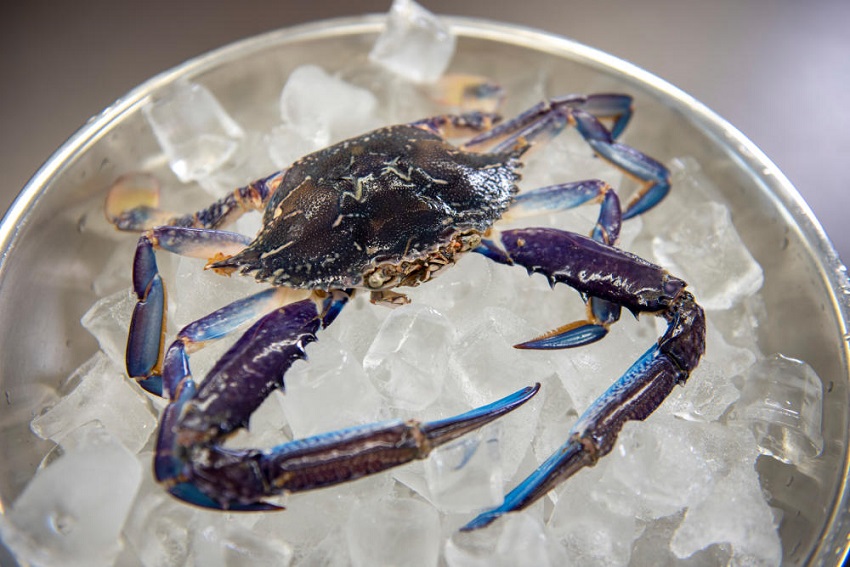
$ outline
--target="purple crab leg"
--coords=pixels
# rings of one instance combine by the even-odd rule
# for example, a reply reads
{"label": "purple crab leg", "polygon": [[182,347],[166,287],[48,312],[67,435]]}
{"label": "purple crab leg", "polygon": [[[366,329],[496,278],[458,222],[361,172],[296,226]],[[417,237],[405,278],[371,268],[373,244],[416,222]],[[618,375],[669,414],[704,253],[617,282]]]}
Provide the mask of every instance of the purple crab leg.
{"label": "purple crab leg", "polygon": [[510,208],[510,215],[521,217],[539,214],[543,212],[558,211],[570,209],[599,198],[606,194],[612,188],[602,180],[591,179],[542,187],[520,193],[514,198],[514,202]]}
{"label": "purple crab leg", "polygon": [[[166,212],[153,205],[141,204],[121,211],[122,202],[120,198],[111,199],[111,193],[107,202],[116,201],[107,206],[107,218],[120,230],[136,232],[162,226],[170,226],[204,228],[220,228],[234,222],[246,212],[253,211],[262,211],[283,180],[286,171],[281,171],[253,182],[246,186],[237,189],[205,208],[189,215],[178,215]],[[158,205],[159,197],[159,185],[150,185],[149,190],[150,194],[145,201]],[[120,192],[120,185],[113,190]],[[142,200],[137,196],[136,201]]]}
{"label": "purple crab leg", "polygon": [[477,428],[520,406],[537,392],[539,385],[523,389],[501,400],[455,417],[422,424],[414,421],[392,421],[355,427],[282,444],[267,450],[251,449],[233,450],[221,447],[222,440],[238,428],[245,427],[251,414],[274,389],[284,387],[284,374],[294,361],[305,357],[305,346],[316,339],[317,332],[332,322],[348,299],[348,292],[337,291],[323,299],[308,299],[287,305],[268,314],[247,331],[213,368],[199,388],[194,383],[183,344],[178,341],[167,357],[164,368],[167,382],[173,384],[171,403],[166,409],[158,437],[155,465],[156,478],[165,484],[174,496],[200,506],[231,510],[270,510],[278,507],[261,500],[275,494],[313,489],[351,480],[427,456],[431,449]]}
{"label": "purple crab leg", "polygon": [[[631,218],[649,210],[666,196],[670,188],[670,171],[661,163],[633,148],[615,141],[631,117],[631,98],[625,95],[604,94],[586,97],[568,96],[541,102],[511,120],[500,124],[468,141],[463,148],[494,153],[522,150],[556,136],[568,125],[575,127],[597,155],[640,183],[640,188],[627,205],[623,214],[623,219]],[[600,120],[608,118],[614,119],[612,129],[608,130]]]}
{"label": "purple crab leg", "polygon": [[[264,503],[251,500],[260,497],[311,490],[351,481],[427,457],[433,449],[476,429],[519,407],[536,394],[540,386],[536,385],[522,389],[500,400],[457,416],[432,422],[421,423],[415,420],[394,420],[364,425],[293,441],[265,450],[230,451],[215,447],[201,465],[196,465],[194,470],[196,485],[203,494],[214,494],[203,505],[226,509],[236,506],[256,506]],[[229,493],[228,500],[221,497]],[[207,473],[210,467],[214,474]]]}
{"label": "purple crab leg", "polygon": [[160,227],[146,231],[141,235],[137,244],[133,265],[133,289],[137,297],[137,303],[132,316],[126,351],[126,365],[129,376],[138,380],[143,387],[155,393],[160,389],[158,377],[163,353],[166,305],[165,298],[165,287],[158,270],[154,249],[160,248],[191,257],[209,258],[224,254],[234,253],[246,246],[250,239],[242,235],[230,232],[176,227]]}
{"label": "purple crab leg", "polygon": [[625,306],[635,313],[650,312],[665,318],[669,325],[662,337],[580,417],[569,433],[567,442],[526,479],[508,494],[501,506],[483,513],[464,526],[463,530],[473,530],[486,526],[503,514],[525,508],[557,485],[610,452],[624,423],[630,420],[644,420],[663,402],[676,384],[684,384],[705,350],[705,320],[703,310],[684,289],[685,284],[659,267],[626,252],[576,234],[550,229],[505,230],[501,239],[505,258],[531,272],[544,274],[553,283],[564,283],[580,291]]}
{"label": "purple crab leg", "polygon": [[628,219],[643,213],[655,206],[670,192],[670,174],[668,169],[658,161],[627,145],[615,142],[613,136],[593,115],[577,109],[571,115],[571,121],[583,137],[598,155],[640,183],[641,187],[627,205],[623,213],[623,220]]}
{"label": "purple crab leg", "polygon": [[515,197],[509,211],[511,217],[523,217],[548,212],[570,209],[592,201],[601,201],[600,213],[591,235],[596,240],[613,246],[618,239],[621,226],[621,214],[619,198],[610,186],[603,181],[594,179],[542,187],[521,193]]}
{"label": "purple crab leg", "polygon": [[577,95],[566,95],[541,102],[521,113],[514,118],[495,127],[466,142],[463,148],[470,149],[478,149],[510,138],[515,139],[519,137],[518,132],[522,132],[529,126],[552,114],[560,114],[567,117],[573,110],[582,110],[600,119],[613,119],[611,134],[615,140],[622,132],[630,120],[633,112],[632,103],[632,97],[628,95],[607,93],[587,96]]}
{"label": "purple crab leg", "polygon": [[[631,96],[622,94],[601,93],[587,96],[583,103],[578,106],[581,110],[587,112],[600,119],[612,119],[613,123],[610,131],[612,138],[616,140],[622,133],[630,120],[633,113],[633,100]],[[553,105],[558,106],[565,103],[574,105],[575,95],[553,100]]]}

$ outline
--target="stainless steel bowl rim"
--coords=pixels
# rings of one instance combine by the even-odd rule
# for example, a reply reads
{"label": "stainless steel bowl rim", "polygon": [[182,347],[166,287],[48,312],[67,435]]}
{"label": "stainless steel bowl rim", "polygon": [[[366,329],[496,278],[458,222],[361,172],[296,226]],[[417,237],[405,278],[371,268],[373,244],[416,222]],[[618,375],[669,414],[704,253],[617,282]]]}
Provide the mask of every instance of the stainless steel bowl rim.
{"label": "stainless steel bowl rim", "polygon": [[[732,125],[693,97],[664,80],[622,59],[566,38],[546,32],[516,25],[447,15],[444,20],[459,37],[471,37],[509,43],[531,49],[569,55],[574,60],[594,68],[612,71],[639,83],[650,90],[666,105],[683,113],[709,133],[735,151],[735,157],[753,172],[760,172],[759,180],[778,201],[789,222],[798,226],[834,293],[834,308],[839,315],[845,350],[849,349],[850,287],[846,269],[820,223],[801,195],[773,162],[752,142]],[[53,178],[59,175],[64,167],[87,149],[112,122],[147,102],[152,93],[182,77],[190,77],[227,61],[278,43],[358,33],[379,33],[385,22],[386,15],[376,14],[319,21],[273,31],[238,41],[189,60],[146,81],[91,118],[50,157],[21,191],[0,223],[0,274],[5,268],[5,259],[14,247],[17,235]],[[825,526],[826,537],[813,558],[815,564],[842,564],[850,555],[850,489],[845,482],[838,502]],[[850,462],[844,462],[843,479],[850,479]]]}

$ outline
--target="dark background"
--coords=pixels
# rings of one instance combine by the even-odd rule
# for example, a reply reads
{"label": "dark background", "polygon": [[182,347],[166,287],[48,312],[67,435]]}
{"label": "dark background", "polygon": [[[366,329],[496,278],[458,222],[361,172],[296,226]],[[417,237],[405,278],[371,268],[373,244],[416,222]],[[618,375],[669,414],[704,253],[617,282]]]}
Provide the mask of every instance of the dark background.
{"label": "dark background", "polygon": [[[640,2],[547,0],[420,0],[432,12],[477,17],[529,26],[567,36],[635,63],[669,81],[699,99],[749,136],[787,175],[807,200],[846,262],[850,257],[850,197],[846,192],[847,156],[850,151],[850,3],[845,0],[803,2],[788,0],[644,0]],[[211,0],[207,2],[100,0],[73,2],[36,1],[7,3],[0,24],[0,211],[6,210],[16,194],[54,150],[88,119],[143,80],[188,58],[243,37],[316,19],[388,11],[390,0],[319,1],[257,0]]]}

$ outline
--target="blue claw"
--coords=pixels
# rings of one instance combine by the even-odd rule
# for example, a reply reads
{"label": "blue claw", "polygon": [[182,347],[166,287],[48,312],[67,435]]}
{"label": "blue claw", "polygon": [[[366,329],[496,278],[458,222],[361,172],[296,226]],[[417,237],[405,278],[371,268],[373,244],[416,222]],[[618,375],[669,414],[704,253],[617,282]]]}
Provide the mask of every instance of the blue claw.
{"label": "blue claw", "polygon": [[487,526],[503,515],[523,508],[544,494],[563,479],[562,472],[569,467],[577,469],[587,465],[587,454],[582,444],[576,440],[570,440],[549,457],[542,465],[506,495],[503,502],[500,506],[483,512],[462,527],[460,531],[473,531]]}
{"label": "blue claw", "polygon": [[525,388],[498,401],[453,417],[422,424],[415,421],[394,420],[358,426],[285,443],[264,451],[253,449],[228,450],[215,445],[216,440],[198,442],[199,436],[182,428],[180,423],[185,412],[184,404],[197,402],[193,381],[187,378],[173,403],[167,407],[162,420],[155,459],[155,473],[158,481],[165,483],[172,494],[190,503],[208,508],[238,511],[273,510],[275,506],[262,501],[262,498],[277,494],[310,490],[353,480],[428,456],[432,449],[479,428],[522,405],[537,393],[540,384]]}
{"label": "blue claw", "polygon": [[587,323],[576,327],[570,326],[564,330],[559,329],[535,339],[514,345],[515,348],[522,349],[549,350],[569,348],[577,347],[587,345],[602,339],[608,332],[607,328],[601,325]]}
{"label": "blue claw", "polygon": [[536,394],[539,390],[541,384],[537,383],[535,385],[527,387],[501,399],[487,405],[479,407],[457,416],[421,424],[421,430],[431,442],[432,446],[438,446],[486,424],[522,405]]}
{"label": "blue claw", "polygon": [[183,482],[169,488],[168,492],[175,497],[188,503],[201,507],[218,510],[240,512],[245,511],[249,512],[264,511],[277,511],[282,510],[285,508],[270,503],[262,502],[243,504],[235,502],[229,504],[225,507],[220,503],[206,495],[195,486],[188,482]]}

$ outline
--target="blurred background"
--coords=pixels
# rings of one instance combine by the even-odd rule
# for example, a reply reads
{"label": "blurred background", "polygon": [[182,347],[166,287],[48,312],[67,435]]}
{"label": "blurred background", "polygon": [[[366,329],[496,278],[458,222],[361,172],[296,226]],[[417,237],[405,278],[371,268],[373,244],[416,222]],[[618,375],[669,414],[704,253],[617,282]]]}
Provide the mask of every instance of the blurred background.
{"label": "blurred background", "polygon": [[[791,0],[712,0],[575,1],[571,0],[419,0],[422,5],[434,12],[521,24],[566,36],[633,62],[688,92],[732,123],[755,142],[794,183],[814,211],[845,261],[850,261],[850,197],[845,187],[844,159],[850,152],[850,33],[850,1],[822,0],[804,3]],[[68,3],[34,0],[6,5],[0,28],[0,211],[4,211],[43,162],[85,121],[145,79],[200,53],[247,36],[316,19],[388,11],[391,0],[303,1],[287,0],[209,0],[205,2],[96,0]]]}

